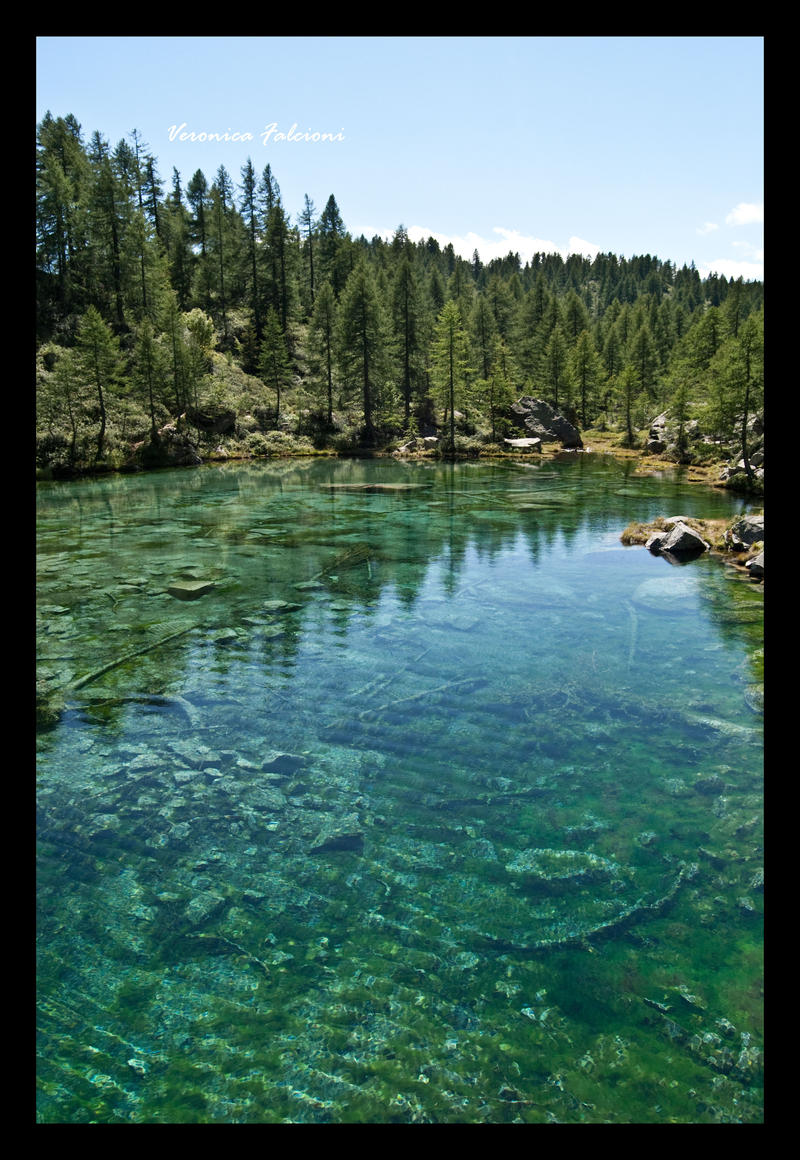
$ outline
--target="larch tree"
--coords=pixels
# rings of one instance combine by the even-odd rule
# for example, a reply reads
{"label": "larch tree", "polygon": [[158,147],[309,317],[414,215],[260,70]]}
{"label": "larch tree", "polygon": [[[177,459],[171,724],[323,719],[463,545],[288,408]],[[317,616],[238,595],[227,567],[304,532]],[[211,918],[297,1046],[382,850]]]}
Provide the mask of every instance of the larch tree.
{"label": "larch tree", "polygon": [[406,249],[400,259],[392,288],[392,313],[395,347],[400,368],[400,383],[404,412],[404,421],[407,427],[410,420],[412,401],[414,397],[421,351],[419,320],[419,290],[410,255]]}
{"label": "larch tree", "polygon": [[134,381],[142,395],[150,417],[150,436],[154,443],[158,441],[156,409],[157,398],[163,379],[162,352],[155,339],[154,327],[146,316],[139,326],[133,360]]}
{"label": "larch tree", "polygon": [[316,299],[309,329],[309,341],[313,358],[321,371],[325,386],[327,421],[329,429],[333,424],[333,376],[338,318],[338,306],[330,283],[326,281],[320,286]]}
{"label": "larch tree", "polygon": [[339,360],[344,381],[351,387],[358,385],[360,389],[364,427],[364,440],[369,445],[374,444],[376,437],[375,415],[377,399],[382,395],[388,370],[387,361],[387,329],[383,307],[380,301],[374,279],[365,261],[360,259],[344,287],[340,304],[339,335]]}
{"label": "larch tree", "polygon": [[580,400],[580,409],[581,423],[584,428],[588,426],[590,414],[594,414],[594,407],[601,378],[601,363],[590,334],[587,330],[582,330],[568,356],[568,371],[574,388]]}
{"label": "larch tree", "polygon": [[457,404],[467,407],[467,378],[470,367],[468,338],[457,303],[451,300],[445,303],[435,325],[432,347],[432,374],[437,400],[449,421],[449,451],[455,453],[455,412]]}
{"label": "larch tree", "polygon": [[315,300],[315,277],[314,264],[315,220],[316,208],[313,201],[305,193],[303,209],[299,216],[300,229],[305,242],[304,249],[308,260],[309,282],[309,309],[313,311]]}
{"label": "larch tree", "polygon": [[259,358],[259,374],[265,384],[276,392],[275,428],[280,424],[282,394],[291,383],[291,368],[283,329],[277,312],[271,307],[267,313]]}
{"label": "larch tree", "polygon": [[248,157],[241,170],[242,183],[241,188],[242,195],[241,210],[244,220],[246,231],[247,259],[249,275],[250,302],[256,343],[260,343],[263,336],[263,326],[259,288],[258,253],[259,230],[258,223],[257,182],[252,160]]}
{"label": "larch tree", "polygon": [[320,268],[321,277],[329,280],[337,300],[342,293],[347,279],[347,275],[342,260],[342,251],[345,239],[345,227],[335,197],[331,193],[318,221]]}
{"label": "larch tree", "polygon": [[97,397],[99,426],[96,447],[96,460],[101,461],[104,456],[107,415],[107,403],[110,395],[121,392],[126,384],[123,358],[121,354],[119,340],[94,306],[90,306],[79,325],[77,347],[79,354],[77,369],[87,384],[91,385]]}
{"label": "larch tree", "polygon": [[559,409],[561,396],[567,384],[567,344],[560,323],[557,323],[552,332],[546,346],[544,362],[544,379],[550,400],[555,410]]}

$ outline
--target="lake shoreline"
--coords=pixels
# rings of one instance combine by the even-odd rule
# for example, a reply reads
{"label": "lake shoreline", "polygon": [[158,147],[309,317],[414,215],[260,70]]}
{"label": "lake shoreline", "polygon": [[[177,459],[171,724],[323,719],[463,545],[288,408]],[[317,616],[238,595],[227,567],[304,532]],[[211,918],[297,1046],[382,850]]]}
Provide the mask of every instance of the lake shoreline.
{"label": "lake shoreline", "polygon": [[[90,467],[58,468],[49,467],[36,469],[36,482],[68,481],[115,474],[137,474],[163,470],[178,466],[193,467],[231,462],[253,462],[263,460],[320,458],[343,459],[391,459],[403,462],[427,461],[452,458],[454,462],[483,461],[513,461],[540,462],[582,455],[608,456],[620,460],[635,461],[635,475],[659,476],[671,471],[679,472],[684,482],[704,485],[725,490],[735,490],[719,477],[721,464],[681,464],[642,449],[625,447],[618,442],[619,436],[608,433],[589,432],[585,446],[578,448],[565,448],[559,444],[546,445],[536,451],[522,452],[517,449],[505,451],[497,445],[488,445],[486,452],[476,449],[449,457],[432,448],[401,453],[386,446],[371,448],[365,446],[346,451],[324,448],[311,452],[299,450],[259,456],[214,451],[202,458],[200,463],[180,464],[164,463],[142,466],[96,464]],[[761,493],[742,491],[743,497],[759,498]]]}

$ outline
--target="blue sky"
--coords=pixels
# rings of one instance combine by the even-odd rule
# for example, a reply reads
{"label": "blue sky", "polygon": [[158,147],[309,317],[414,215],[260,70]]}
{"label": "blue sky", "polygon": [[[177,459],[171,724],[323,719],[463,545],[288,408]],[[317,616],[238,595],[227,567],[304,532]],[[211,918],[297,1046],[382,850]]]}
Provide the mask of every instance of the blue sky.
{"label": "blue sky", "polygon": [[[51,37],[37,37],[37,123],[45,113],[77,116],[86,139],[97,129],[113,145],[138,129],[167,189],[175,167],[185,183],[200,168],[211,182],[222,164],[237,185],[248,156],[260,175],[269,163],[294,221],[309,194],[319,213],[332,193],[352,235],[392,234],[402,223],[414,240],[432,235],[469,258],[476,247],[484,260],[518,250],[524,262],[533,252],[645,254],[734,277],[763,278],[763,38],[751,37]],[[200,140],[200,134],[238,135],[240,140]]]}

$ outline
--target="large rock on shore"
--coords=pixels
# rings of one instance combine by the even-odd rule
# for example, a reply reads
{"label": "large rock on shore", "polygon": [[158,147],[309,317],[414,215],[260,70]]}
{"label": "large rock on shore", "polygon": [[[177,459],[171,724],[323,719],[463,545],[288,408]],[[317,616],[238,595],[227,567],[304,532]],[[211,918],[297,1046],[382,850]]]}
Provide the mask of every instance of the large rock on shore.
{"label": "large rock on shore", "polygon": [[756,542],[764,542],[764,515],[744,515],[726,532],[725,539],[726,544],[732,551],[744,551]]}
{"label": "large rock on shore", "polygon": [[131,471],[161,467],[186,466],[196,466],[202,463],[197,447],[187,432],[179,431],[175,425],[170,423],[161,428],[156,435],[134,445],[130,456],[124,466],[124,470]]}
{"label": "large rock on shore", "polygon": [[215,434],[228,434],[234,432],[236,421],[236,415],[234,411],[225,409],[215,410],[206,410],[189,408],[186,413],[186,417],[190,423],[205,432]]}
{"label": "large rock on shore", "polygon": [[709,549],[709,545],[698,533],[679,518],[664,521],[664,531],[653,535],[649,538],[646,545],[650,551],[656,554],[673,555],[679,557],[698,555]]}
{"label": "large rock on shore", "polygon": [[530,432],[533,437],[538,437],[543,443],[552,442],[561,442],[564,448],[581,448],[583,444],[578,429],[561,414],[544,401],[530,396],[523,396],[515,403],[511,405],[510,412],[513,421],[519,426]]}

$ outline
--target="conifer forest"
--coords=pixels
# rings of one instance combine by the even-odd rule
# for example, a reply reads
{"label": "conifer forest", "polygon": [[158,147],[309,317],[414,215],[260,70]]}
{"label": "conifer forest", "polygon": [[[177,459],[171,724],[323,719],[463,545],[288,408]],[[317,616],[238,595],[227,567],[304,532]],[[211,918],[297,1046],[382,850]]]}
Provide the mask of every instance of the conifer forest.
{"label": "conifer forest", "polygon": [[74,117],[46,115],[38,126],[36,160],[36,453],[38,470],[55,475],[169,464],[168,446],[190,448],[201,456],[340,453],[394,448],[418,435],[439,435],[439,454],[491,454],[514,429],[508,406],[524,394],[543,399],[581,429],[617,433],[620,445],[641,446],[653,417],[668,410],[682,429],[694,419],[708,436],[691,450],[679,445],[684,461],[724,458],[763,403],[763,284],[675,266],[667,256],[537,253],[524,264],[516,253],[484,263],[476,251],[469,261],[432,238],[414,243],[400,224],[391,238],[352,236],[334,193],[311,190],[300,207],[284,204],[277,175],[269,164],[259,173],[249,159],[239,173],[166,174],[137,131],[113,145],[97,129],[87,133]]}

